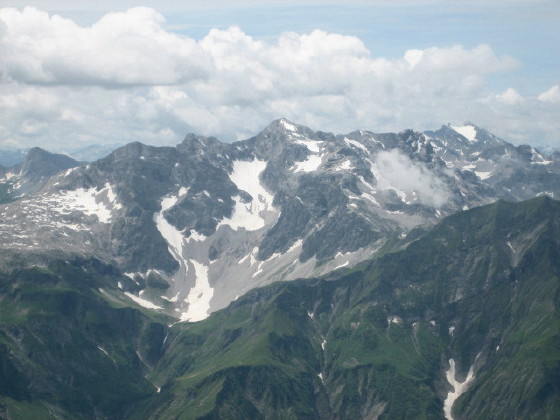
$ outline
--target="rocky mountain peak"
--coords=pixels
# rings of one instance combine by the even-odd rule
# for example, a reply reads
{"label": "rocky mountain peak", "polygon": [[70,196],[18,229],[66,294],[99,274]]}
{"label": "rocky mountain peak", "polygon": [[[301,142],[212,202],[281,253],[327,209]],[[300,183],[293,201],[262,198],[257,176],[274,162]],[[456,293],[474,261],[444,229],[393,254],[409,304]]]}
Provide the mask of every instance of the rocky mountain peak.
{"label": "rocky mountain peak", "polygon": [[81,165],[81,163],[65,155],[59,154],[54,154],[38,147],[34,147],[28,151],[27,155],[23,162],[19,165],[21,174],[25,176],[38,177],[47,176],[51,176],[60,171],[72,168]]}
{"label": "rocky mountain peak", "polygon": [[222,144],[219,140],[214,137],[201,136],[191,133],[189,133],[177,147],[177,150],[182,153],[187,153],[191,154],[200,152],[202,150],[212,151],[213,152],[217,150]]}

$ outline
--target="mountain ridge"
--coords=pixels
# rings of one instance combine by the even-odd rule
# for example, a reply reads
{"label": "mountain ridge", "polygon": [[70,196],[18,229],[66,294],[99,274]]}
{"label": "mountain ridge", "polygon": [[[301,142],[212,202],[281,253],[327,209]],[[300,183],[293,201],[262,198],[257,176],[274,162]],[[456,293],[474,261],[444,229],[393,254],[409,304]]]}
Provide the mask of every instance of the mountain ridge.
{"label": "mountain ridge", "polygon": [[[158,147],[132,143],[114,151],[105,158],[46,178],[41,190],[2,206],[0,213],[6,221],[0,228],[4,237],[0,248],[31,254],[70,252],[83,257],[94,256],[120,267],[141,289],[123,290],[182,319],[199,319],[226,305],[247,290],[280,280],[321,275],[341,266],[352,266],[418,226],[431,225],[445,215],[500,199],[522,200],[542,193],[560,197],[560,161],[544,156],[531,147],[515,147],[475,126],[444,126],[439,130],[424,134],[408,130],[397,133],[377,134],[361,130],[340,136],[313,130],[280,118],[250,139],[228,144],[217,139],[189,134],[177,147]],[[161,287],[145,287],[151,275],[152,283]],[[204,296],[199,304],[194,296]]]}

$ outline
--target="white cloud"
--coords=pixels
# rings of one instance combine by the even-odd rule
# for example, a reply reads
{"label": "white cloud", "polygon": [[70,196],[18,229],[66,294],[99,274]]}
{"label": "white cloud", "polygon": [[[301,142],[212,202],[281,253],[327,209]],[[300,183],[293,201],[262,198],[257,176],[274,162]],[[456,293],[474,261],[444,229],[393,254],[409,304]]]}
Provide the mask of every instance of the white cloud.
{"label": "white cloud", "polygon": [[[513,58],[497,55],[488,44],[467,48],[459,45],[406,51],[401,58],[375,57],[358,38],[316,30],[306,34],[283,33],[275,40],[257,40],[236,27],[212,30],[200,41],[167,31],[164,18],[152,9],[137,7],[124,12],[107,14],[90,26],[82,27],[70,20],[32,8],[0,10],[0,113],[6,117],[1,136],[26,145],[41,145],[52,149],[73,146],[80,142],[117,143],[136,140],[154,144],[176,143],[189,131],[218,136],[225,140],[245,138],[256,133],[273,119],[285,117],[317,129],[345,132],[358,128],[366,128],[378,131],[397,131],[409,127],[420,129],[434,128],[447,121],[474,121],[491,129],[510,126],[512,116],[536,125],[523,114],[503,114],[504,101],[524,107],[540,104],[555,93],[543,93],[538,100],[525,100],[514,89],[498,94],[486,91],[485,82],[488,75],[509,71],[518,66]],[[553,109],[540,109],[542,122],[547,118],[547,134],[556,119],[546,117]]]}
{"label": "white cloud", "polygon": [[441,179],[420,163],[415,163],[397,149],[387,151],[381,151],[377,154],[375,163],[373,168],[377,181],[377,185],[379,189],[384,190],[393,189],[399,194],[409,196],[415,192],[420,203],[437,208],[441,207],[449,199],[449,191]]}
{"label": "white cloud", "polygon": [[512,88],[507,88],[503,93],[496,95],[496,99],[500,102],[509,105],[516,105],[522,103],[524,100],[522,96],[514,89]]}
{"label": "white cloud", "polygon": [[69,20],[28,7],[21,12],[15,9],[2,9],[1,18],[7,28],[2,40],[2,51],[4,56],[3,71],[5,77],[22,83],[81,85],[139,85],[172,84],[204,77],[208,66],[203,52],[194,40],[177,36],[163,29],[164,18],[152,9],[137,7],[122,13],[109,13],[90,27],[84,28]]}
{"label": "white cloud", "polygon": [[549,89],[538,96],[538,100],[542,101],[543,102],[553,103],[557,104],[560,103],[560,85],[554,85]]}

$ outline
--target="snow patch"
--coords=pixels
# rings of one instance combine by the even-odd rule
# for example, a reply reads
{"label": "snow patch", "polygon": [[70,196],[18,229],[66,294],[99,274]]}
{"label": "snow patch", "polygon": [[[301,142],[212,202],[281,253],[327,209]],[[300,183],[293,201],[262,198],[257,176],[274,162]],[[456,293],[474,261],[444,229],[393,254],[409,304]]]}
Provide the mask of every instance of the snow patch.
{"label": "snow patch", "polygon": [[455,420],[451,413],[454,402],[465,392],[466,392],[470,384],[474,379],[474,370],[473,372],[474,365],[470,367],[467,376],[463,382],[459,381],[455,378],[456,370],[454,358],[449,359],[450,368],[446,372],[446,377],[449,384],[453,387],[453,391],[449,392],[444,402],[444,415],[447,420]]}
{"label": "snow patch", "polygon": [[334,168],[334,171],[338,171],[349,170],[353,169],[353,167],[350,161],[348,160],[346,160]]}
{"label": "snow patch", "polygon": [[316,170],[321,166],[323,155],[309,155],[305,161],[300,162],[296,162],[291,169],[294,173],[303,172],[312,172]]}
{"label": "snow patch", "polygon": [[107,351],[103,348],[99,346],[96,347],[106,355],[109,357],[110,357]]}
{"label": "snow patch", "polygon": [[286,252],[286,254],[287,254],[301,247],[303,243],[303,241],[302,239],[298,239]]}
{"label": "snow patch", "polygon": [[124,292],[124,294],[132,300],[139,305],[148,309],[163,309],[162,307],[158,306],[147,300],[134,295],[132,293],[128,292]]}
{"label": "snow patch", "polygon": [[114,210],[115,209],[119,209],[123,206],[118,202],[118,198],[113,189],[110,183],[107,182],[104,187],[99,193],[106,193],[106,195],[109,201],[112,205]]}
{"label": "snow patch", "polygon": [[190,235],[188,239],[187,237],[187,242],[195,241],[197,242],[201,242],[208,238],[204,235],[199,233],[195,230],[190,230]]}
{"label": "snow patch", "polygon": [[345,143],[350,146],[356,148],[363,150],[364,152],[369,153],[366,147],[357,141],[350,139],[349,139],[345,137],[344,140]]}
{"label": "snow patch", "polygon": [[263,268],[262,268],[265,262],[266,261],[260,261],[259,264],[257,268],[257,270],[252,276],[252,278],[254,278],[260,274],[263,270]]}
{"label": "snow patch", "polygon": [[362,192],[362,194],[361,194],[364,198],[368,200],[377,207],[381,207],[379,203],[374,197],[367,193]]}
{"label": "snow patch", "polygon": [[[94,187],[87,189],[83,188],[79,188],[75,190],[67,191],[63,191],[53,197],[54,199],[52,210],[61,214],[68,214],[74,211],[78,211],[89,216],[94,214],[101,223],[110,223],[112,216],[112,210],[123,207],[117,202],[117,198],[110,184],[106,183],[104,188],[99,191]],[[102,194],[106,194],[108,203],[104,202]],[[111,209],[106,205],[110,203]]]}
{"label": "snow patch", "polygon": [[168,244],[168,248],[173,257],[180,263],[183,261],[183,242],[184,238],[180,231],[168,222],[163,215],[164,211],[172,207],[177,202],[178,198],[177,196],[171,196],[169,197],[165,197],[161,202],[161,211],[155,214],[154,220],[158,230],[164,239]]}
{"label": "snow patch", "polygon": [[510,241],[507,241],[506,243],[507,245],[515,255],[516,252],[512,245]]}
{"label": "snow patch", "polygon": [[69,168],[71,169],[66,170],[63,176],[67,176],[71,174],[71,173],[78,168],[75,167],[73,168]]}
{"label": "snow patch", "polygon": [[266,167],[266,162],[256,159],[252,161],[233,161],[233,170],[229,177],[239,190],[245,191],[251,195],[252,199],[249,203],[242,202],[239,196],[234,196],[235,205],[231,218],[226,218],[218,223],[217,228],[223,225],[229,226],[236,231],[242,228],[248,231],[252,231],[257,230],[265,226],[265,221],[260,213],[273,211],[273,197],[264,187],[261,183],[259,177]]}
{"label": "snow patch", "polygon": [[289,131],[296,132],[297,130],[296,126],[288,121],[283,119],[281,121],[280,119],[280,124],[287,130]]}
{"label": "snow patch", "polygon": [[321,145],[324,143],[321,141],[316,141],[308,139],[300,139],[302,140],[297,140],[293,142],[299,144],[306,146],[305,147],[311,152],[315,153],[319,153],[320,151]]}
{"label": "snow patch", "polygon": [[250,258],[250,266],[252,266],[257,263],[256,255],[257,255],[259,250],[258,247],[254,247],[252,251],[249,256]]}
{"label": "snow patch", "polygon": [[214,290],[209,284],[208,275],[208,266],[193,260],[190,261],[194,268],[196,275],[196,282],[194,286],[190,291],[185,301],[188,305],[187,311],[181,315],[181,321],[189,321],[193,322],[200,321],[208,317],[210,308],[210,301],[213,296]]}
{"label": "snow patch", "polygon": [[333,269],[333,271],[347,266],[349,265],[349,261],[348,261],[344,262],[345,263],[339,265]]}
{"label": "snow patch", "polygon": [[477,134],[476,129],[475,127],[471,125],[457,126],[450,125],[450,129],[451,128],[458,133],[467,139],[471,142],[473,142],[477,141],[476,134]]}
{"label": "snow patch", "polygon": [[475,171],[475,173],[481,180],[485,180],[492,176],[493,172],[491,171]]}

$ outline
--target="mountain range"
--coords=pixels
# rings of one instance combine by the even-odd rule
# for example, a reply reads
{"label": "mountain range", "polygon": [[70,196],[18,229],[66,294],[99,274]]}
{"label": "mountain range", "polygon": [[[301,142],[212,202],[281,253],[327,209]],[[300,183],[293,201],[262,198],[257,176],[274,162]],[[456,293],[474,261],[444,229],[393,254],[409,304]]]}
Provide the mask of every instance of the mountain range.
{"label": "mountain range", "polygon": [[190,133],[177,147],[153,147],[134,142],[88,164],[33,148],[23,162],[11,168],[0,168],[0,379],[0,416],[7,418],[298,418],[337,419],[352,418],[557,418],[560,413],[560,334],[558,276],[559,236],[560,154],[545,155],[530,146],[515,146],[474,125],[446,125],[429,132],[374,133],[362,130],[343,135],[319,132],[283,119],[273,122],[255,137],[230,144]]}

